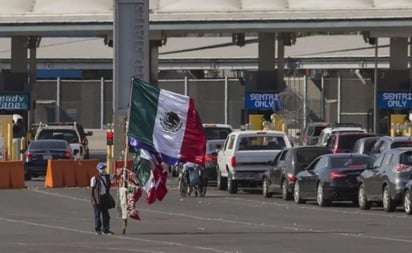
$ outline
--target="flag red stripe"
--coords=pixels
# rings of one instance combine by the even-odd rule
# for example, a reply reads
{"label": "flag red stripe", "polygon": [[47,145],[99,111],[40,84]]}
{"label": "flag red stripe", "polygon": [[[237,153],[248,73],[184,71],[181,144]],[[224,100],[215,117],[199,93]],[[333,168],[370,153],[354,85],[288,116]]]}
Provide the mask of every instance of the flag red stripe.
{"label": "flag red stripe", "polygon": [[181,150],[181,159],[185,161],[190,161],[202,165],[204,164],[204,156],[206,149],[206,139],[200,117],[195,107],[194,102],[191,97],[189,101],[189,106],[188,110],[187,115],[186,129],[184,135]]}

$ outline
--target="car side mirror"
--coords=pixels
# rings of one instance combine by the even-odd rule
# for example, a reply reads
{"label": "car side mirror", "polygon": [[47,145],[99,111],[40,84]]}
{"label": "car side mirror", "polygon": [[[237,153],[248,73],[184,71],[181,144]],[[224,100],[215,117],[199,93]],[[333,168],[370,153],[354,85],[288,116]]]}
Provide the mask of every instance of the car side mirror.
{"label": "car side mirror", "polygon": [[87,131],[87,135],[90,136],[94,135],[93,134],[93,131]]}

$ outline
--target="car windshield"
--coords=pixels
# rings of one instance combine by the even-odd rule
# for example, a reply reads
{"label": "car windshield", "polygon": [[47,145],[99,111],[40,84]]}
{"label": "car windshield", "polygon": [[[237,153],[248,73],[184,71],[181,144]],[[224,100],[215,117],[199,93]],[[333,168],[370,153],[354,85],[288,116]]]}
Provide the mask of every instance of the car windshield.
{"label": "car windshield", "polygon": [[308,164],[312,161],[317,157],[323,154],[329,153],[331,152],[327,149],[304,149],[297,151],[296,156],[297,162],[302,163]]}
{"label": "car windshield", "polygon": [[239,150],[265,150],[278,149],[282,149],[286,147],[286,144],[284,138],[280,136],[255,136],[251,137],[242,137],[240,140],[239,146]]}
{"label": "car windshield", "polygon": [[368,157],[334,157],[331,162],[331,167],[334,168],[361,168],[365,169],[366,168],[370,165],[371,161]]}
{"label": "car windshield", "polygon": [[342,135],[341,137],[340,135],[339,148],[348,149],[353,149],[356,141],[359,139],[366,137],[366,135]]}
{"label": "car windshield", "polygon": [[66,144],[65,142],[57,141],[32,141],[30,144],[29,150],[30,149],[66,149]]}
{"label": "car windshield", "polygon": [[222,147],[223,147],[224,141],[218,141],[214,140],[216,141],[208,141],[206,147],[206,153],[210,153],[215,152]]}
{"label": "car windshield", "polygon": [[233,131],[229,128],[217,127],[211,127],[209,128],[204,128],[205,133],[206,137],[208,140],[221,139],[226,139],[227,135]]}
{"label": "car windshield", "polygon": [[314,134],[311,136],[319,136],[324,128],[326,128],[326,126],[316,126],[314,129]]}
{"label": "car windshield", "polygon": [[395,142],[391,144],[391,148],[394,149],[392,148],[407,147],[412,147],[412,142],[410,141],[405,141],[401,142]]}
{"label": "car windshield", "polygon": [[406,165],[412,166],[412,152],[405,152],[407,153],[403,153],[400,158],[400,163]]}
{"label": "car windshield", "polygon": [[38,139],[59,139],[68,141],[70,143],[78,143],[79,141],[78,137],[75,131],[74,130],[66,129],[43,129],[39,134],[37,138]]}

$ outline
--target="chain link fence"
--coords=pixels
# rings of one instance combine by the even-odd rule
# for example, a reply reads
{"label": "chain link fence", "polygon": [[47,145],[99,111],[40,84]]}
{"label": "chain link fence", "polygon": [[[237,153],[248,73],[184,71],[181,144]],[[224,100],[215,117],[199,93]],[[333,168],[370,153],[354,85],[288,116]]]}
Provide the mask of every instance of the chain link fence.
{"label": "chain link fence", "polygon": [[[352,78],[324,78],[316,79],[305,77],[291,77],[285,79],[287,87],[281,94],[283,98],[284,109],[275,113],[282,115],[286,120],[290,135],[294,136],[305,127],[308,122],[315,121],[342,122],[352,122],[359,123],[371,130],[371,122],[373,106],[373,95],[370,91],[374,89],[371,80],[362,81]],[[103,128],[113,120],[113,89],[111,80],[58,80],[40,81],[33,85],[31,98],[33,105],[32,115],[33,123],[44,122],[77,121],[82,123],[87,128]],[[244,101],[245,91],[245,85],[237,79],[225,78],[221,79],[191,79],[159,80],[158,87],[190,96],[195,100],[197,108],[203,122],[225,123],[230,124],[235,128],[240,128],[242,124],[247,123],[247,114]]]}

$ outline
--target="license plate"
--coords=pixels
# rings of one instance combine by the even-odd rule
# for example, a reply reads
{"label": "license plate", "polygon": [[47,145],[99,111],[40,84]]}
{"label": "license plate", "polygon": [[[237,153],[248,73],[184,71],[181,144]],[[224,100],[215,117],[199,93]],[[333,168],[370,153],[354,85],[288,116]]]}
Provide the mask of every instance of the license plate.
{"label": "license plate", "polygon": [[52,158],[52,156],[50,155],[43,155],[43,159],[46,160],[51,160]]}

